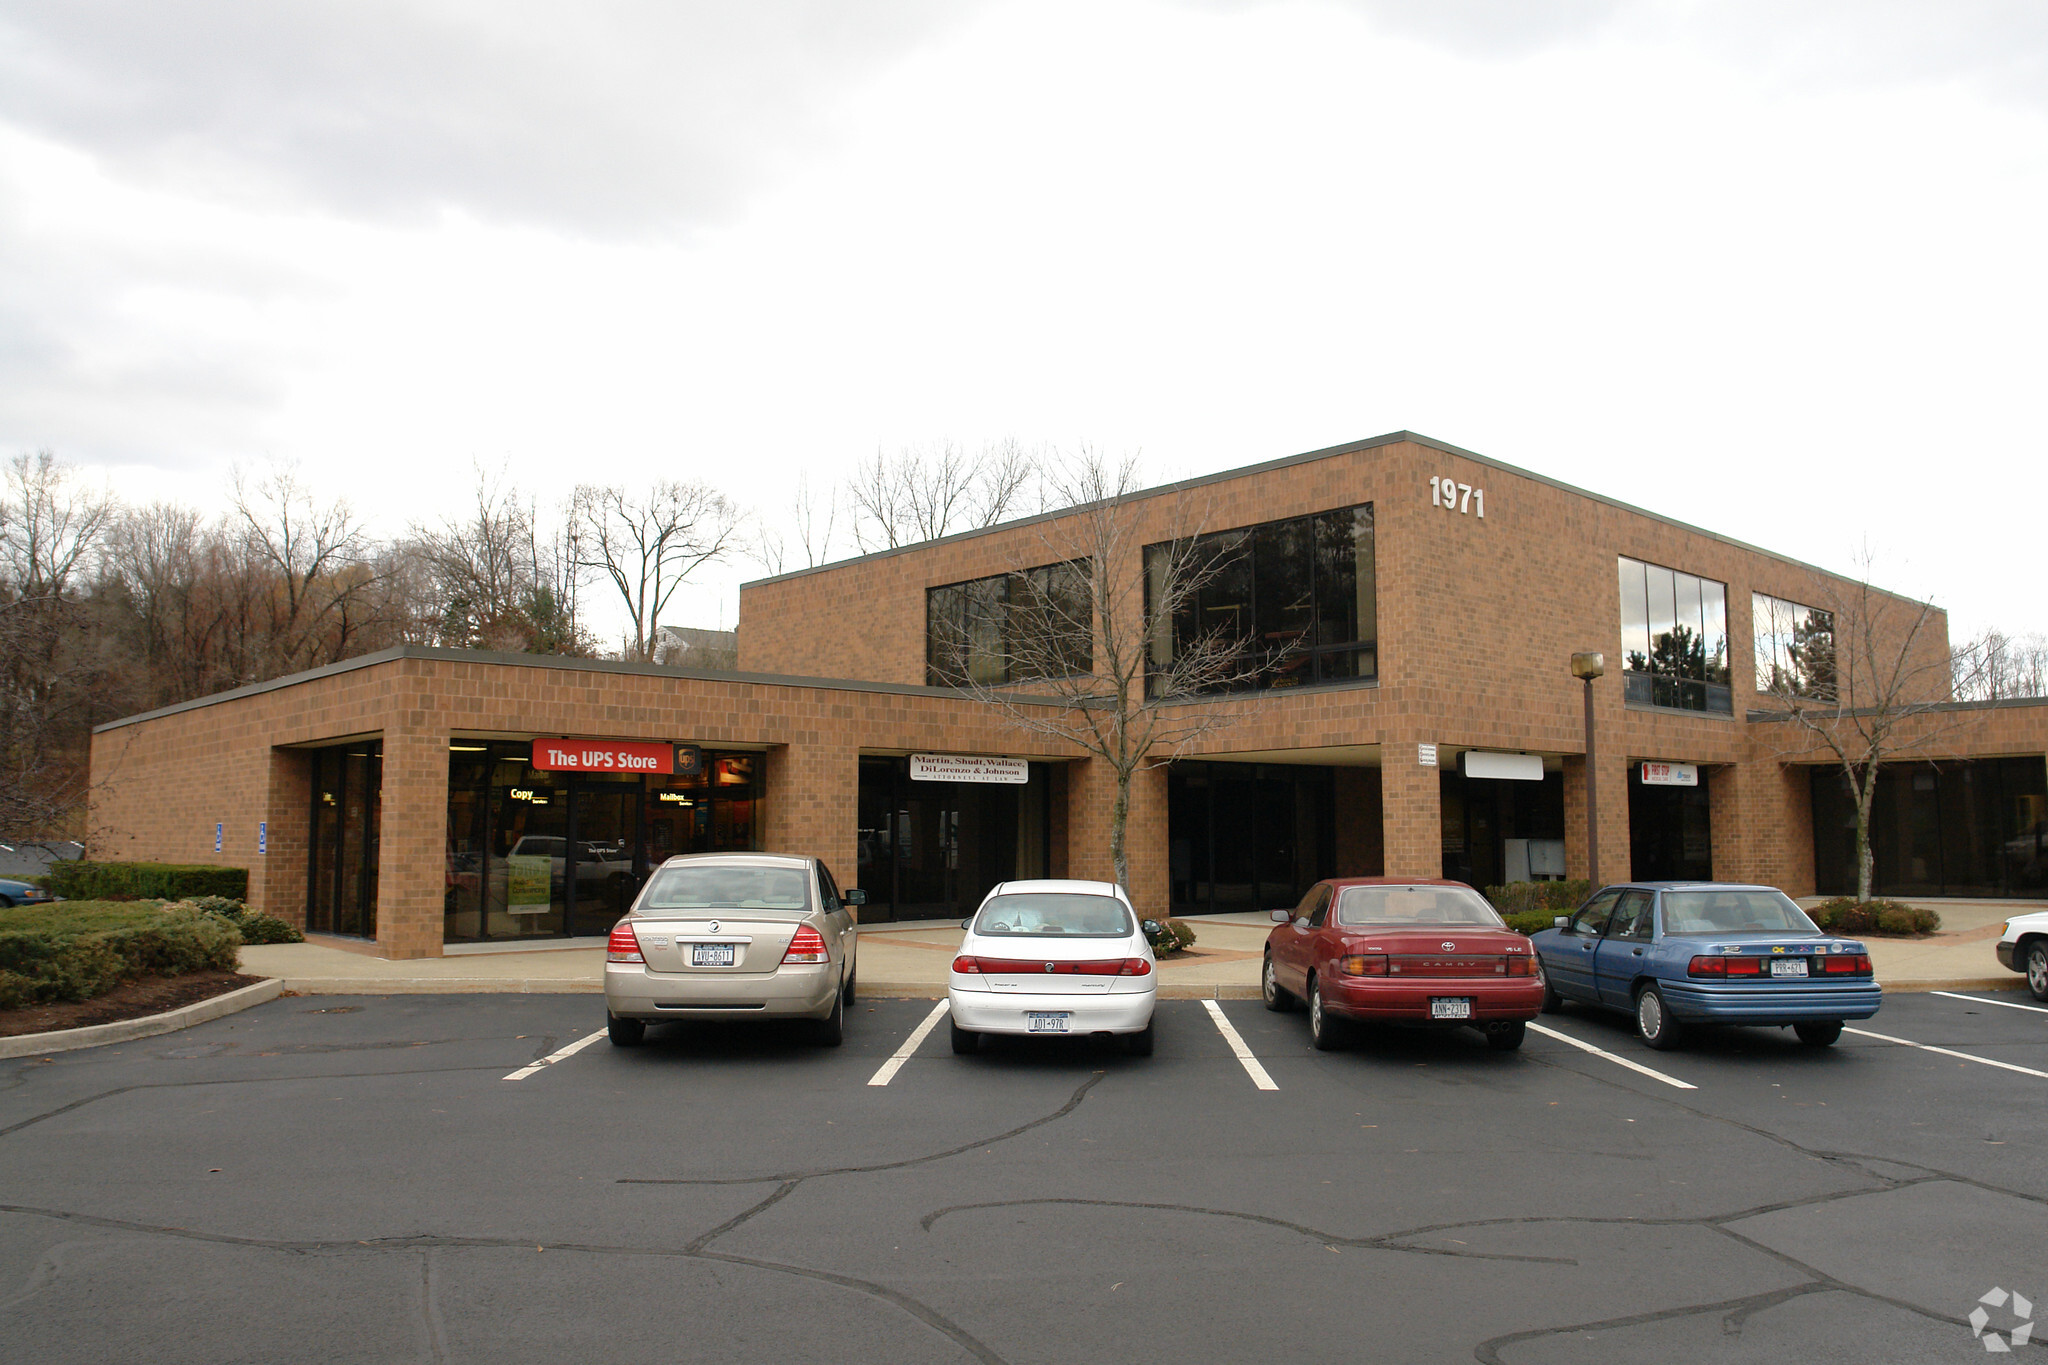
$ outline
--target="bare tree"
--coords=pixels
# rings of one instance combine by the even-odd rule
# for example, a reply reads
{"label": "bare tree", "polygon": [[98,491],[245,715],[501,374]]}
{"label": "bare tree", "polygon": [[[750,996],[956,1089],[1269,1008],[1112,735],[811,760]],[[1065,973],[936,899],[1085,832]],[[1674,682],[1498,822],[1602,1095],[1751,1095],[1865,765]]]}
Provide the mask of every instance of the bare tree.
{"label": "bare tree", "polygon": [[942,537],[957,531],[987,526],[1025,511],[1039,468],[1039,457],[1011,439],[970,452],[950,440],[925,448],[902,448],[892,456],[878,449],[872,459],[859,466],[846,485],[846,498],[853,515],[853,533],[860,550],[869,552]]}
{"label": "bare tree", "polygon": [[581,538],[576,563],[600,573],[614,585],[631,621],[631,634],[623,643],[623,654],[634,661],[653,662],[657,643],[656,628],[666,604],[692,573],[741,549],[742,516],[723,495],[704,484],[668,481],[656,484],[642,495],[616,486],[581,485],[576,489],[571,517]]}
{"label": "bare tree", "polygon": [[1953,665],[1957,700],[1987,701],[2048,696],[2048,639],[2038,634],[2014,638],[1992,627],[1973,639],[1955,647]]}
{"label": "bare tree", "polygon": [[[802,568],[813,568],[828,562],[842,509],[842,494],[838,488],[829,489],[821,502],[806,473],[800,473],[792,503],[792,521],[804,561]],[[756,537],[755,556],[771,576],[793,571],[797,566],[791,561],[783,533],[764,526]]]}
{"label": "bare tree", "polygon": [[1228,566],[1231,551],[1202,539],[1202,519],[1188,492],[1142,495],[1135,460],[1110,461],[1086,449],[1048,472],[1048,486],[1057,501],[1071,505],[1018,543],[1018,560],[999,592],[964,598],[951,626],[941,622],[935,670],[941,680],[1000,710],[1019,729],[1069,742],[1107,765],[1117,781],[1109,828],[1111,858],[1119,884],[1129,887],[1126,833],[1133,776],[1171,761],[1198,740],[1236,721],[1241,710],[1227,702],[1185,703],[1247,685],[1276,663],[1277,654],[1254,654],[1250,642],[1228,628],[1186,629],[1197,594]]}
{"label": "bare tree", "polygon": [[270,590],[258,607],[258,623],[264,647],[260,668],[267,677],[349,657],[357,637],[370,622],[362,610],[374,584],[367,538],[344,500],[318,504],[292,464],[273,464],[252,484],[239,468],[233,473],[233,508],[251,567],[267,570]]}
{"label": "bare tree", "polygon": [[1871,811],[1878,777],[1884,765],[1934,747],[1967,718],[1950,707],[1952,656],[1942,635],[1941,614],[1932,605],[1895,596],[1870,585],[1871,556],[1859,555],[1856,581],[1816,577],[1809,592],[1813,601],[1758,620],[1758,687],[1797,736],[1780,754],[1826,752],[1840,770],[1856,811],[1857,900],[1868,901],[1872,893]]}

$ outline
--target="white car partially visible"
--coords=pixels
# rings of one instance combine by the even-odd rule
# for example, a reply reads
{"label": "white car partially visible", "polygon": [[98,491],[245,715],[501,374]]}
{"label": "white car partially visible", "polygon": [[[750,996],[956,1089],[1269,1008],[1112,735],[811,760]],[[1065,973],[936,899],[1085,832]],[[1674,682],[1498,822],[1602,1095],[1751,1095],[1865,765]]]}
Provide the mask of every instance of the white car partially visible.
{"label": "white car partially visible", "polygon": [[2029,990],[2037,1000],[2048,1002],[2048,911],[2014,917],[2007,921],[1995,951],[1999,962],[2008,969],[2024,973]]}
{"label": "white car partially visible", "polygon": [[948,981],[953,1052],[967,1054],[978,1052],[984,1035],[1120,1037],[1129,1053],[1145,1057],[1153,1052],[1153,1015],[1157,999],[1157,962],[1141,923],[1123,890],[1113,883],[1066,880],[1034,880],[997,884],[963,927],[966,931]]}

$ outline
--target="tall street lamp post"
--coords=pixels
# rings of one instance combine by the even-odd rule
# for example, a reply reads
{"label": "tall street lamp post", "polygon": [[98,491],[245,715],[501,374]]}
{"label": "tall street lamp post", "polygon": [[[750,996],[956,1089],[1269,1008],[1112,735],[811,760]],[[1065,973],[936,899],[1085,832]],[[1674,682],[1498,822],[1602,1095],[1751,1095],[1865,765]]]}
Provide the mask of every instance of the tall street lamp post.
{"label": "tall street lamp post", "polygon": [[1595,723],[1594,714],[1593,681],[1604,674],[1604,656],[1597,652],[1579,652],[1571,655],[1570,664],[1572,674],[1584,682],[1585,786],[1588,879],[1596,890],[1601,884],[1599,869]]}

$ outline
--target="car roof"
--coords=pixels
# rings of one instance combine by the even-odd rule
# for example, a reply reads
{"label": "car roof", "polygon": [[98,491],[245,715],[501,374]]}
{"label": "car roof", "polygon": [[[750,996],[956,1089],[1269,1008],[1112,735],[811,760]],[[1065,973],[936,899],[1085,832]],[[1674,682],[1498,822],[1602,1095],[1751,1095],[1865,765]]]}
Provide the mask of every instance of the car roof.
{"label": "car roof", "polygon": [[816,860],[805,856],[762,853],[723,852],[674,855],[664,861],[661,866],[718,865],[740,867],[784,867],[807,868]]}
{"label": "car roof", "polygon": [[1706,881],[1665,880],[1661,881],[1638,881],[1611,883],[1601,889],[1617,887],[1661,891],[1685,890],[1720,891],[1774,891],[1778,888],[1762,884]]}
{"label": "car roof", "polygon": [[1453,879],[1434,878],[1364,877],[1323,878],[1325,883],[1339,889],[1356,886],[1413,886],[1456,887],[1473,890],[1470,884]]}
{"label": "car roof", "polygon": [[1001,882],[991,889],[988,895],[1034,893],[1058,893],[1109,896],[1128,902],[1128,895],[1114,882],[1069,879],[1038,879]]}

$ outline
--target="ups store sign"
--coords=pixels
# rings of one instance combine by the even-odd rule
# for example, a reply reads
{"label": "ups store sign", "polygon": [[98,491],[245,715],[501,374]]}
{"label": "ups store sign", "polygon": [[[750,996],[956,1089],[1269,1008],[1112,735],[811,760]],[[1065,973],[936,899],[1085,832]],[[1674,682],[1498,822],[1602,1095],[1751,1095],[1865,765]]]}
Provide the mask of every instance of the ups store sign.
{"label": "ups store sign", "polygon": [[694,775],[701,770],[701,751],[694,746],[661,743],[550,738],[533,740],[530,764],[536,770],[620,774]]}

